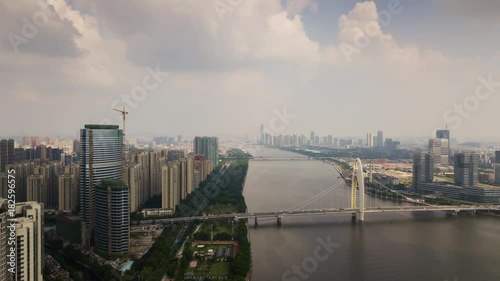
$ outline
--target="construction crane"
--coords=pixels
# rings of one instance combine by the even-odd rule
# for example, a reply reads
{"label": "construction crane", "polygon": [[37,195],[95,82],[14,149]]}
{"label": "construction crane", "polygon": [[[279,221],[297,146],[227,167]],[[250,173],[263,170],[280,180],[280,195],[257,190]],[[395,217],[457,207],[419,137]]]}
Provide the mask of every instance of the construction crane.
{"label": "construction crane", "polygon": [[126,133],[126,116],[129,112],[126,111],[124,106],[123,105],[123,109],[113,109],[113,110],[121,113],[123,117],[123,122],[122,129],[123,127],[122,138],[122,175],[123,181],[126,185],[127,184],[127,180],[126,161]]}

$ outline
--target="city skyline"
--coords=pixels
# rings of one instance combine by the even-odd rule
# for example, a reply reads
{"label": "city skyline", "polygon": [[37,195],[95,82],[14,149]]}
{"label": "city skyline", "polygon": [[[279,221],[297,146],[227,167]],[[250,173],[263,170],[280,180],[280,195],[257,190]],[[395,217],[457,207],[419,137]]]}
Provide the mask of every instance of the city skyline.
{"label": "city skyline", "polygon": [[[193,1],[140,2],[120,1],[121,12],[117,14],[113,1],[94,3],[88,0],[56,1],[49,5],[27,1],[2,3],[0,29],[5,35],[0,46],[0,69],[5,70],[0,85],[2,97],[0,126],[5,137],[28,135],[72,135],[81,124],[121,124],[120,117],[112,108],[127,106],[129,111],[128,135],[144,134],[221,135],[241,136],[258,134],[257,125],[264,124],[267,129],[273,118],[293,115],[280,132],[287,134],[314,130],[318,135],[359,136],[382,129],[390,136],[427,137],[436,129],[449,125],[454,137],[500,138],[498,133],[483,130],[481,126],[500,116],[494,105],[498,98],[500,74],[497,64],[500,60],[498,33],[500,22],[497,17],[500,5],[487,0],[475,1],[472,10],[469,2],[443,0],[430,3],[399,1],[397,6],[390,0],[329,3],[325,0],[241,1],[239,5],[216,9],[211,1],[200,3]],[[372,27],[366,46],[357,44],[355,32]],[[46,15],[47,22],[33,22],[33,15]],[[157,124],[158,120],[176,120],[161,128]],[[441,27],[431,32],[427,30],[428,23]],[[358,118],[348,118],[356,112]],[[205,122],[193,122],[201,117]],[[48,106],[58,110],[47,111]]]}
{"label": "city skyline", "polygon": [[500,244],[500,132],[492,129],[500,114],[495,105],[500,104],[500,0],[357,0],[351,1],[307,0],[0,0],[0,264],[0,281],[145,280],[323,281],[328,280],[414,281],[429,280],[499,280],[498,251],[492,246]]}

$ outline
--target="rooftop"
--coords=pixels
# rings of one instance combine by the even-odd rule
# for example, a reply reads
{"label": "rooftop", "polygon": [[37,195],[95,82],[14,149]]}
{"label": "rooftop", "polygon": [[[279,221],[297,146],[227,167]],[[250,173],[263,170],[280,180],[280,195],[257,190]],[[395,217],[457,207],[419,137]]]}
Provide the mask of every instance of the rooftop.
{"label": "rooftop", "polygon": [[87,124],[89,125],[85,125],[85,129],[115,129],[119,129],[119,126],[117,125],[103,125],[91,124]]}

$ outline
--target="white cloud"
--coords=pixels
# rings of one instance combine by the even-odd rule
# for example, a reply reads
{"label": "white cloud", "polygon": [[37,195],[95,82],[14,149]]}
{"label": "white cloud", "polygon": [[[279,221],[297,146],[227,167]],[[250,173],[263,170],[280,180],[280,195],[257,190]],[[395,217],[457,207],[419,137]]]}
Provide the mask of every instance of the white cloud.
{"label": "white cloud", "polygon": [[301,14],[302,12],[305,8],[309,8],[311,11],[316,12],[318,11],[318,3],[314,0],[287,0],[286,6],[286,10],[287,12],[290,16],[294,16],[298,14]]}
{"label": "white cloud", "polygon": [[[8,118],[0,118],[0,127],[13,134],[22,129],[56,132],[74,132],[86,122],[96,122],[105,117],[120,121],[110,110],[110,103],[140,83],[145,74],[145,66],[157,66],[173,74],[147,97],[130,115],[131,131],[158,131],[175,134],[188,131],[204,133],[230,131],[237,134],[252,133],[257,125],[266,122],[262,116],[269,116],[273,108],[292,107],[298,115],[290,133],[309,131],[314,124],[326,133],[353,134],[370,130],[373,124],[383,124],[395,132],[399,129],[403,134],[415,132],[396,121],[403,120],[409,121],[425,107],[427,114],[414,126],[419,133],[427,134],[426,125],[442,121],[440,116],[453,100],[465,95],[483,69],[473,58],[460,59],[447,56],[438,50],[421,48],[418,43],[400,44],[381,22],[379,11],[372,1],[358,3],[338,19],[338,44],[322,45],[307,34],[301,14],[307,9],[318,10],[317,1],[289,0],[283,7],[280,0],[259,0],[245,1],[227,11],[221,20],[210,1],[186,0],[102,1],[76,0],[69,4],[62,0],[46,0],[58,15],[17,56],[3,44],[0,50],[0,92],[9,93],[9,107],[3,102],[0,109],[6,114],[17,114],[12,108],[23,107],[27,112],[17,127],[7,124]],[[27,0],[21,6],[7,0],[0,4],[0,30],[4,32],[21,29],[19,18],[38,9]],[[350,120],[338,125],[356,105],[366,109],[360,118],[367,121]],[[359,33],[370,31],[370,43],[362,48],[356,47]],[[44,103],[59,108],[70,116],[63,118],[54,112],[47,112],[39,108]],[[341,44],[349,44],[359,49],[348,63]],[[31,125],[34,118],[45,124],[57,124],[56,128]],[[63,55],[46,47],[62,45]],[[391,124],[395,114],[401,115]]]}

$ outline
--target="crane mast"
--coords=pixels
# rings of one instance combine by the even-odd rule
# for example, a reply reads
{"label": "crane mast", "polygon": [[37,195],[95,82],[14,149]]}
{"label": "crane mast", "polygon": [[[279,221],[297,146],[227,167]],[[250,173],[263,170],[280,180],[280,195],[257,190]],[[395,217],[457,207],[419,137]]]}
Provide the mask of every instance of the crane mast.
{"label": "crane mast", "polygon": [[123,122],[122,129],[123,127],[122,138],[122,178],[124,183],[127,184],[128,179],[127,175],[126,166],[126,116],[129,112],[126,111],[124,106],[123,105],[123,109],[113,109],[113,110],[121,113],[123,118]]}

